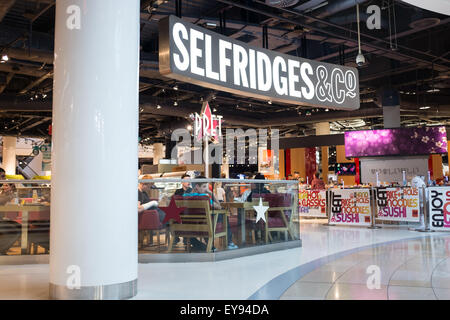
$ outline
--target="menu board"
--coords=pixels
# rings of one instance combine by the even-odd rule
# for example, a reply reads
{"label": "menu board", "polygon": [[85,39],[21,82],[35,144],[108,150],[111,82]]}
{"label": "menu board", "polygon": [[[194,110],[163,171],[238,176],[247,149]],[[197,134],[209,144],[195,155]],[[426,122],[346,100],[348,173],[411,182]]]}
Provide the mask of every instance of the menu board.
{"label": "menu board", "polygon": [[416,188],[396,188],[393,187],[389,188],[376,188],[376,199],[378,219],[381,220],[392,221],[419,222],[420,216],[419,218],[420,207],[419,190]]}
{"label": "menu board", "polygon": [[331,191],[331,213],[330,223],[342,225],[360,225],[367,226],[371,225],[371,213],[370,190],[366,189],[335,189]]}
{"label": "menu board", "polygon": [[300,216],[311,217],[322,217],[327,218],[326,207],[327,203],[326,202],[326,190],[299,190],[299,210]]}
{"label": "menu board", "polygon": [[428,190],[428,198],[429,212],[430,228],[431,230],[440,231],[450,231],[450,187],[429,187]]}

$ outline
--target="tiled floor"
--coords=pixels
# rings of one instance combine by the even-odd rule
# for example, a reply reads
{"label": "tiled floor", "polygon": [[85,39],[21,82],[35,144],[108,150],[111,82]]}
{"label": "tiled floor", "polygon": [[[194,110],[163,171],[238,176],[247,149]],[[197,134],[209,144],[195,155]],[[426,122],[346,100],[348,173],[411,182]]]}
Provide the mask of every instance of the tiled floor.
{"label": "tiled floor", "polygon": [[[357,252],[323,265],[303,276],[284,292],[280,299],[284,300],[301,299],[319,299],[336,300],[349,299],[354,300],[363,299],[402,300],[406,299],[423,300],[450,299],[450,236],[442,237],[433,235],[432,237],[412,240],[406,240],[379,246]],[[375,268],[379,275],[379,286],[375,287],[372,281]]]}
{"label": "tiled floor", "polygon": [[[387,227],[380,229],[372,229],[340,226],[328,227],[321,225],[326,221],[310,220],[301,220],[301,235],[303,247],[211,263],[161,263],[139,264],[138,294],[134,299],[280,299],[394,299],[429,298],[450,299],[450,234],[436,233],[420,233],[403,228]],[[48,299],[48,289],[49,269],[48,265],[23,265],[19,266],[3,265],[0,269],[0,299]],[[380,289],[369,290],[366,284],[368,275],[365,271],[369,265],[379,265],[381,278]]]}

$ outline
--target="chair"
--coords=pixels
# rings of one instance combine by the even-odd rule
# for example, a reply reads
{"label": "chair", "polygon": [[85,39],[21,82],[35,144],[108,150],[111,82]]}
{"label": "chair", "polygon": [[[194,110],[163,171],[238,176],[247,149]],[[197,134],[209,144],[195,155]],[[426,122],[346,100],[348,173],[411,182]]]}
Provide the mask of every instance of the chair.
{"label": "chair", "polygon": [[29,235],[27,247],[30,254],[37,254],[39,245],[44,249],[44,253],[47,254],[49,250],[50,238],[50,211],[30,211],[28,221],[29,225],[29,229],[28,233]]}
{"label": "chair", "polygon": [[192,196],[188,197],[178,196],[173,196],[177,207],[183,207],[187,208],[180,214],[181,224],[171,220],[170,229],[171,237],[169,243],[169,252],[171,252],[173,248],[173,240],[177,237],[208,237],[208,242],[206,252],[210,252],[213,246],[213,242],[217,238],[225,237],[225,243],[228,243],[227,234],[227,220],[224,216],[221,223],[218,223],[218,219],[219,215],[227,215],[227,210],[210,209],[210,198],[207,196]]}
{"label": "chair", "polygon": [[[146,210],[140,213],[139,212],[138,221],[138,230],[141,231],[157,231],[158,245],[158,252],[160,252],[160,231],[166,228],[161,224],[161,223],[159,219],[159,215],[157,211],[155,210]],[[166,244],[167,237],[166,235],[166,239],[165,242]]]}
{"label": "chair", "polygon": [[4,219],[5,220],[0,220],[0,255],[6,255],[8,251],[21,236],[21,227],[19,223],[12,221]]}
{"label": "chair", "polygon": [[265,242],[267,243],[269,239],[273,241],[272,237],[270,232],[285,232],[293,239],[294,239],[291,228],[291,221],[293,210],[292,195],[288,193],[277,193],[275,194],[253,194],[252,201],[259,199],[261,197],[263,201],[268,203],[269,208],[266,212],[266,216],[265,235]]}

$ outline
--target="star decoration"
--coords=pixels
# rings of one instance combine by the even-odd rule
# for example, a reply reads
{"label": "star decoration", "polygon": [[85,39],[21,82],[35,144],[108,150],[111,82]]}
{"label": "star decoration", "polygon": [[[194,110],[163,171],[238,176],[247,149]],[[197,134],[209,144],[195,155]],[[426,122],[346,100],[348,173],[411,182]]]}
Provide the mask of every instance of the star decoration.
{"label": "star decoration", "polygon": [[166,213],[165,217],[162,223],[167,223],[171,218],[179,223],[183,222],[181,220],[180,213],[182,212],[187,208],[183,207],[178,208],[176,205],[173,196],[168,207],[160,207],[160,209]]}
{"label": "star decoration", "polygon": [[267,222],[265,217],[265,213],[269,207],[270,206],[263,206],[262,199],[260,196],[258,206],[253,206],[254,210],[257,212],[256,223],[261,219],[265,222]]}

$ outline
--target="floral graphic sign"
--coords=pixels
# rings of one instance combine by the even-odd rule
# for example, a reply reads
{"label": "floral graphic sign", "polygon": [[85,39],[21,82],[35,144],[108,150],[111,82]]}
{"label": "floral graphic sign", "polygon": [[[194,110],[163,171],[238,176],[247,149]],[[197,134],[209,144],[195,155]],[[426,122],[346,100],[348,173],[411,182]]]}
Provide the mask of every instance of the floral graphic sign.
{"label": "floral graphic sign", "polygon": [[425,127],[407,128],[385,129],[375,130],[353,131],[345,132],[345,149],[346,157],[392,156],[395,155],[416,155],[439,154],[447,153],[447,140],[446,129],[443,125],[438,127]]}

